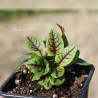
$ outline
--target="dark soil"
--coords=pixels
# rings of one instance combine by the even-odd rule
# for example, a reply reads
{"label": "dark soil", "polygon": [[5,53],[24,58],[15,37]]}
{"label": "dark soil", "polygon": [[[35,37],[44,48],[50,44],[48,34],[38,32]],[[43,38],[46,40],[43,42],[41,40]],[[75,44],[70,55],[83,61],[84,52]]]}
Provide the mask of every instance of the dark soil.
{"label": "dark soil", "polygon": [[16,73],[16,76],[14,82],[15,80],[15,86],[9,89],[11,90],[7,91],[7,93],[11,93],[23,95],[41,96],[46,97],[50,97],[57,98],[55,97],[70,98],[77,98],[80,93],[81,90],[88,76],[90,68],[88,67],[81,66],[77,65],[72,65],[74,66],[73,71],[76,73],[74,74],[66,71],[65,74],[66,79],[64,83],[65,84],[63,84],[60,86],[53,86],[51,90],[47,90],[42,87],[38,84],[37,85],[37,81],[32,81],[33,74],[26,69],[22,72]]}

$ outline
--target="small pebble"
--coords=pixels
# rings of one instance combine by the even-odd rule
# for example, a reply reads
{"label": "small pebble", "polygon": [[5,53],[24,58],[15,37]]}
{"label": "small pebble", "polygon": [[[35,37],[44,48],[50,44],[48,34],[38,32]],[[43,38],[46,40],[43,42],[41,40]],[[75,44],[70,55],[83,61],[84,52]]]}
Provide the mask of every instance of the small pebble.
{"label": "small pebble", "polygon": [[13,93],[11,90],[10,93]]}
{"label": "small pebble", "polygon": [[30,95],[32,92],[32,90],[30,90]]}
{"label": "small pebble", "polygon": [[15,83],[17,86],[20,82],[20,80],[16,79],[15,82]]}
{"label": "small pebble", "polygon": [[88,75],[85,75],[85,77],[88,77]]}
{"label": "small pebble", "polygon": [[41,87],[41,91],[42,90],[45,88]]}
{"label": "small pebble", "polygon": [[80,86],[83,86],[83,84],[80,84]]}
{"label": "small pebble", "polygon": [[29,84],[29,88],[30,87],[33,85]]}
{"label": "small pebble", "polygon": [[77,80],[77,77],[74,78]]}
{"label": "small pebble", "polygon": [[10,91],[6,92],[9,93],[10,93]]}
{"label": "small pebble", "polygon": [[16,89],[20,89],[20,86],[17,86]]}
{"label": "small pebble", "polygon": [[28,75],[30,72],[31,71],[28,71]]}
{"label": "small pebble", "polygon": [[53,98],[57,98],[57,95],[55,94],[53,94]]}
{"label": "small pebble", "polygon": [[88,75],[82,75],[82,77],[88,77]]}
{"label": "small pebble", "polygon": [[20,88],[21,90],[23,89],[21,88]]}
{"label": "small pebble", "polygon": [[16,88],[17,90],[17,87]]}
{"label": "small pebble", "polygon": [[26,68],[24,71],[23,69],[23,73],[26,74],[27,72]]}

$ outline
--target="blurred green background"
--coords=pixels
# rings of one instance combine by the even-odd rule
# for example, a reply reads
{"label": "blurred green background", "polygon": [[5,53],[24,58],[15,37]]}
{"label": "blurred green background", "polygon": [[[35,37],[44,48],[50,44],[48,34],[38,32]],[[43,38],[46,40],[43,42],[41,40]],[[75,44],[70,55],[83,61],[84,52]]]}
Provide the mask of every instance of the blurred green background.
{"label": "blurred green background", "polygon": [[91,63],[95,66],[96,69],[94,75],[90,84],[89,93],[89,97],[87,98],[97,98],[98,94],[97,92],[98,84],[97,86],[98,80],[97,76],[98,74],[98,65],[97,67],[98,62],[97,57],[98,59],[98,1],[96,0],[69,0],[42,0],[43,1],[35,0],[25,0],[27,1],[21,0],[17,0],[17,3],[15,0],[11,0],[10,2],[4,0],[0,0],[0,85],[2,85],[2,84],[13,71],[26,57],[22,57],[18,56],[22,53],[29,52],[31,51],[25,46],[25,36],[30,35],[36,36],[41,38],[42,40],[48,35],[49,31],[53,28],[60,32],[59,28],[56,26],[56,22],[60,24],[64,27],[66,32],[66,37],[67,35],[70,44],[75,44],[79,46],[79,50],[81,51],[80,56],[82,58]]}

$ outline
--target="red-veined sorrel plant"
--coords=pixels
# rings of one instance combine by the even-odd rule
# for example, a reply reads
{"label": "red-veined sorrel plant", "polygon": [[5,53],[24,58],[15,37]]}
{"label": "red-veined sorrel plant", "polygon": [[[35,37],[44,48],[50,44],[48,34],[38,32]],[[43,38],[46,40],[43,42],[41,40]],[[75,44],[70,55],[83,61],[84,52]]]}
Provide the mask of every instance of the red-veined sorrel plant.
{"label": "red-veined sorrel plant", "polygon": [[[47,89],[49,89],[54,85],[61,86],[59,85],[63,84],[66,79],[66,77],[64,75],[65,71],[69,71],[65,69],[67,69],[67,66],[75,64],[75,63],[81,65],[89,65],[88,63],[83,60],[79,58],[79,53],[80,53],[78,49],[77,45],[69,45],[68,41],[65,35],[65,31],[63,27],[61,25],[57,24],[60,28],[62,33],[62,37],[56,30],[52,29],[50,32],[48,36],[47,36],[45,41],[43,41],[40,39],[36,37],[32,36],[27,36],[25,39],[25,43],[28,48],[33,51],[35,51],[36,52],[31,53],[22,54],[22,56],[26,56],[28,55],[32,57],[27,61],[19,66],[16,72],[23,70],[24,66],[30,70],[34,75],[31,81],[38,80],[38,83],[43,86]],[[71,69],[68,70],[71,71]],[[44,51],[46,52],[43,52]]]}

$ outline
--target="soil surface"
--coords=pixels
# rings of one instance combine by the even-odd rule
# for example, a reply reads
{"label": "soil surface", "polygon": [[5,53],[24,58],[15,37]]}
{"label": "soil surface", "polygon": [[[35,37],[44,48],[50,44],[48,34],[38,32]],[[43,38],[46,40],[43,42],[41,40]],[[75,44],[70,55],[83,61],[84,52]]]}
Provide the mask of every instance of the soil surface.
{"label": "soil surface", "polygon": [[46,97],[61,98],[59,97],[66,98],[77,98],[80,93],[81,90],[84,85],[85,82],[88,76],[88,75],[90,68],[85,66],[74,65],[72,66],[74,66],[73,69],[73,71],[76,73],[72,73],[68,71],[65,72],[65,75],[66,79],[64,83],[60,86],[53,86],[52,89],[48,90],[45,89],[38,84],[37,81],[32,81],[33,73],[32,73],[26,69],[24,71],[16,73],[15,80],[14,79],[15,84],[14,87],[9,87],[11,88],[7,91],[5,92],[10,93],[11,93],[23,95],[41,96]]}

